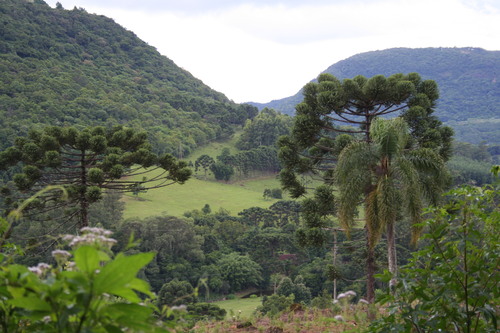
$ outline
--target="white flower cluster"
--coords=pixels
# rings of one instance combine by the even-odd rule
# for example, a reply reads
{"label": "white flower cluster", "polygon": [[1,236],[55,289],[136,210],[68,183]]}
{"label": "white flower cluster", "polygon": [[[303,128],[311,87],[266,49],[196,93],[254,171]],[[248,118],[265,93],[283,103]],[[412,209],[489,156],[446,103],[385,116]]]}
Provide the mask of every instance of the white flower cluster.
{"label": "white flower cluster", "polygon": [[351,297],[355,297],[356,296],[356,292],[355,292],[351,290],[349,291],[348,291],[344,293],[339,294],[337,297],[337,299],[347,298]]}
{"label": "white flower cluster", "polygon": [[51,269],[51,266],[45,263],[40,263],[36,266],[31,267],[27,268],[32,272],[36,274],[37,276],[42,277]]}
{"label": "white flower cluster", "polygon": [[111,231],[100,228],[94,227],[85,227],[80,230],[82,234],[78,236],[72,235],[67,235],[63,236],[63,240],[68,241],[70,247],[75,248],[85,245],[101,245],[109,249],[118,242],[115,239],[107,237],[113,233]]}
{"label": "white flower cluster", "polygon": [[176,311],[187,312],[187,305],[181,304],[183,305],[173,306],[172,305],[171,310]]}
{"label": "white flower cluster", "polygon": [[55,250],[51,252],[52,256],[57,260],[67,260],[70,256],[71,258],[71,253],[67,252],[69,251],[61,250]]}
{"label": "white flower cluster", "polygon": [[59,267],[60,266],[61,267],[69,261],[67,260],[71,257],[71,253],[67,252],[69,251],[61,250],[55,250],[51,252],[51,253],[53,257],[56,261]]}

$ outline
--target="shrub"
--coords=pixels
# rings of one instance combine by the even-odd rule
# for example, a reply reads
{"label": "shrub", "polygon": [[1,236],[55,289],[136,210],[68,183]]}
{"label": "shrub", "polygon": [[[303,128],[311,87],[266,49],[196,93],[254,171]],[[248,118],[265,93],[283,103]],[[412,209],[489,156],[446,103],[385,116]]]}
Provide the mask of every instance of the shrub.
{"label": "shrub", "polygon": [[[53,267],[44,263],[31,267],[9,264],[10,259],[5,254],[0,254],[0,327],[0,331],[7,332],[121,332],[125,329],[132,331],[167,332],[163,324],[154,313],[158,311],[151,301],[152,294],[148,284],[137,277],[138,272],[153,259],[154,253],[141,253],[128,256],[120,253],[113,258],[110,248],[116,241],[108,237],[110,232],[97,228],[84,228],[80,236],[68,235],[64,237],[73,251],[56,250],[52,253],[57,265]],[[139,293],[145,298],[140,298]]]}
{"label": "shrub", "polygon": [[[498,206],[498,189],[463,187],[448,193],[449,203],[443,207],[430,210],[431,218],[424,223],[429,232],[423,237],[427,243],[424,248],[414,254],[408,265],[402,267],[394,295],[388,292],[378,301],[389,306],[389,315],[372,325],[371,332],[408,332],[412,331],[425,332],[498,332],[496,316],[498,315],[500,290],[498,286],[500,279],[500,246],[500,212]],[[392,276],[387,272],[380,277],[387,282]]]}
{"label": "shrub", "polygon": [[318,296],[312,299],[311,304],[311,306],[320,309],[327,309],[332,307],[332,297],[327,290],[323,290],[321,294],[321,295]]}
{"label": "shrub", "polygon": [[158,295],[158,305],[160,308],[165,305],[169,306],[195,303],[197,300],[194,289],[190,283],[186,281],[180,281],[177,279],[176,279],[164,284],[161,289]]}
{"label": "shrub", "polygon": [[262,306],[258,307],[257,311],[263,314],[268,314],[266,315],[274,316],[279,313],[289,308],[294,302],[294,295],[287,296],[277,295],[275,294],[268,297],[264,295],[262,302]]}
{"label": "shrub", "polygon": [[294,295],[294,301],[298,303],[303,303],[308,304],[311,299],[311,293],[308,287],[302,282],[303,280],[302,276],[298,275],[293,283],[290,278],[284,277],[279,284],[276,292],[278,295],[287,296]]}
{"label": "shrub", "polygon": [[197,321],[202,320],[223,320],[226,315],[226,310],[221,308],[215,304],[205,303],[197,303],[188,305],[187,310],[191,320]]}

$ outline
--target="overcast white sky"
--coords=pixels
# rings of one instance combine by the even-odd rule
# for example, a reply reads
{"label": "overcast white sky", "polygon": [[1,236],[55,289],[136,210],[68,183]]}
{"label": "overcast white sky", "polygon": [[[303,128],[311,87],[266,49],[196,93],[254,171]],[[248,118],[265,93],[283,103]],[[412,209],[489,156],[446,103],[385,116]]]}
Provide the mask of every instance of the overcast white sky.
{"label": "overcast white sky", "polygon": [[[107,16],[135,34],[209,86],[237,102],[255,101],[263,103],[293,95],[305,84],[331,65],[358,53],[395,47],[480,47],[489,50],[500,50],[500,0],[274,0],[59,0],[64,8],[83,7],[89,12]],[[45,0],[53,8],[58,0]]]}

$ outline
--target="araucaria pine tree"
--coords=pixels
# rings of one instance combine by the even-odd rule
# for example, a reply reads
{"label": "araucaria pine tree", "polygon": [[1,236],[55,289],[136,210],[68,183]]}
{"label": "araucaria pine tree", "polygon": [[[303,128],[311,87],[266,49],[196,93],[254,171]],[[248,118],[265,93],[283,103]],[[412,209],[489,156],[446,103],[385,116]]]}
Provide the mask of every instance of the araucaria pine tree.
{"label": "araucaria pine tree", "polygon": [[[79,130],[72,127],[62,127],[52,126],[39,130],[32,130],[28,137],[16,138],[15,145],[0,153],[0,169],[4,170],[13,167],[21,168],[21,172],[14,175],[13,181],[21,196],[17,199],[24,199],[34,192],[50,185],[57,185],[64,188],[68,194],[68,200],[60,200],[60,194],[49,190],[31,204],[31,208],[39,208],[41,212],[53,209],[68,208],[69,217],[78,218],[78,228],[88,226],[88,209],[90,204],[100,199],[103,190],[111,190],[119,192],[131,192],[161,187],[177,183],[184,183],[191,176],[191,171],[183,161],[179,161],[171,155],[158,156],[152,152],[145,133],[120,126],[109,129],[96,127]],[[10,194],[8,188],[4,188],[4,195]],[[146,173],[153,176],[146,178]]]}
{"label": "araucaria pine tree", "polygon": [[[398,154],[415,149],[424,149],[435,158],[439,166],[451,156],[451,147],[452,129],[444,126],[433,113],[439,95],[436,82],[429,80],[422,80],[418,73],[396,74],[387,77],[380,75],[369,78],[361,76],[341,81],[330,74],[320,74],[318,81],[307,84],[303,89],[304,101],[296,106],[296,116],[291,136],[280,138],[280,157],[284,167],[280,175],[282,184],[295,198],[306,193],[306,186],[297,176],[303,174],[310,174],[320,176],[326,186],[315,196],[317,204],[308,204],[309,208],[320,207],[319,213],[304,211],[305,229],[301,234],[306,238],[312,238],[311,244],[322,240],[328,229],[328,215],[334,216],[339,212],[345,216],[346,204],[352,210],[366,202],[374,192],[372,188],[388,184],[377,182],[377,175],[387,175],[392,169],[393,155],[375,157],[377,149],[384,149],[373,135],[374,122],[378,117],[387,118],[399,115],[409,126],[398,134],[388,135],[385,139],[396,140],[405,137],[393,147]],[[362,194],[357,197],[349,196],[353,201],[337,200],[333,195],[325,195],[325,189],[332,191],[338,186],[340,197],[346,199],[346,192],[352,189],[348,183],[338,182],[342,174],[336,172],[338,160],[346,147],[370,148],[372,152],[356,161],[363,170],[363,180],[355,178],[343,181],[363,182]],[[372,233],[381,228],[368,224],[381,222],[377,219],[366,219],[365,223],[367,248],[367,299],[372,303],[374,299],[374,282],[375,264],[374,243],[378,238]],[[348,234],[353,226],[353,219],[340,218],[345,230]],[[424,189],[432,196],[439,192],[439,188],[430,186]],[[381,122],[379,126],[391,127],[390,123],[385,124]],[[399,204],[387,204],[392,209]],[[419,173],[419,177],[428,177]]]}

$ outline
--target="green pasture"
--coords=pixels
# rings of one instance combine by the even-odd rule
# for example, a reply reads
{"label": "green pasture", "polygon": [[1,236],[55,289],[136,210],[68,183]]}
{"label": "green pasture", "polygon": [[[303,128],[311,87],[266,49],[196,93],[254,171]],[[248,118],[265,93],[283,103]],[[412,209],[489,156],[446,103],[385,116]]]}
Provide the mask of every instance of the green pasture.
{"label": "green pasture", "polygon": [[186,158],[184,160],[188,161],[192,161],[194,165],[194,163],[197,158],[205,154],[210,156],[215,159],[221,154],[224,148],[228,148],[231,154],[237,154],[239,149],[235,148],[235,144],[241,134],[241,130],[232,136],[229,140],[223,142],[219,141],[214,141],[209,143],[204,146],[199,148],[194,151]]}
{"label": "green pasture", "polygon": [[240,298],[215,302],[212,303],[226,310],[227,312],[226,318],[230,319],[234,316],[239,319],[246,318],[251,318],[255,310],[258,306],[262,305],[262,300],[261,296],[256,298],[246,298],[242,299]]}
{"label": "green pasture", "polygon": [[267,208],[278,200],[274,199],[264,199],[263,194],[265,188],[279,188],[279,181],[273,176],[269,176],[256,179],[250,179],[229,183],[210,181],[206,181],[193,177],[184,184],[180,185],[176,184],[142,193],[137,196],[130,194],[125,195],[123,199],[127,205],[124,214],[125,218],[135,217],[144,218],[150,216],[155,216],[165,214],[175,216],[181,216],[187,211],[203,208],[205,204],[209,204],[213,212],[215,212],[222,208],[228,211],[232,215],[237,215],[238,212],[250,207],[258,207]]}

